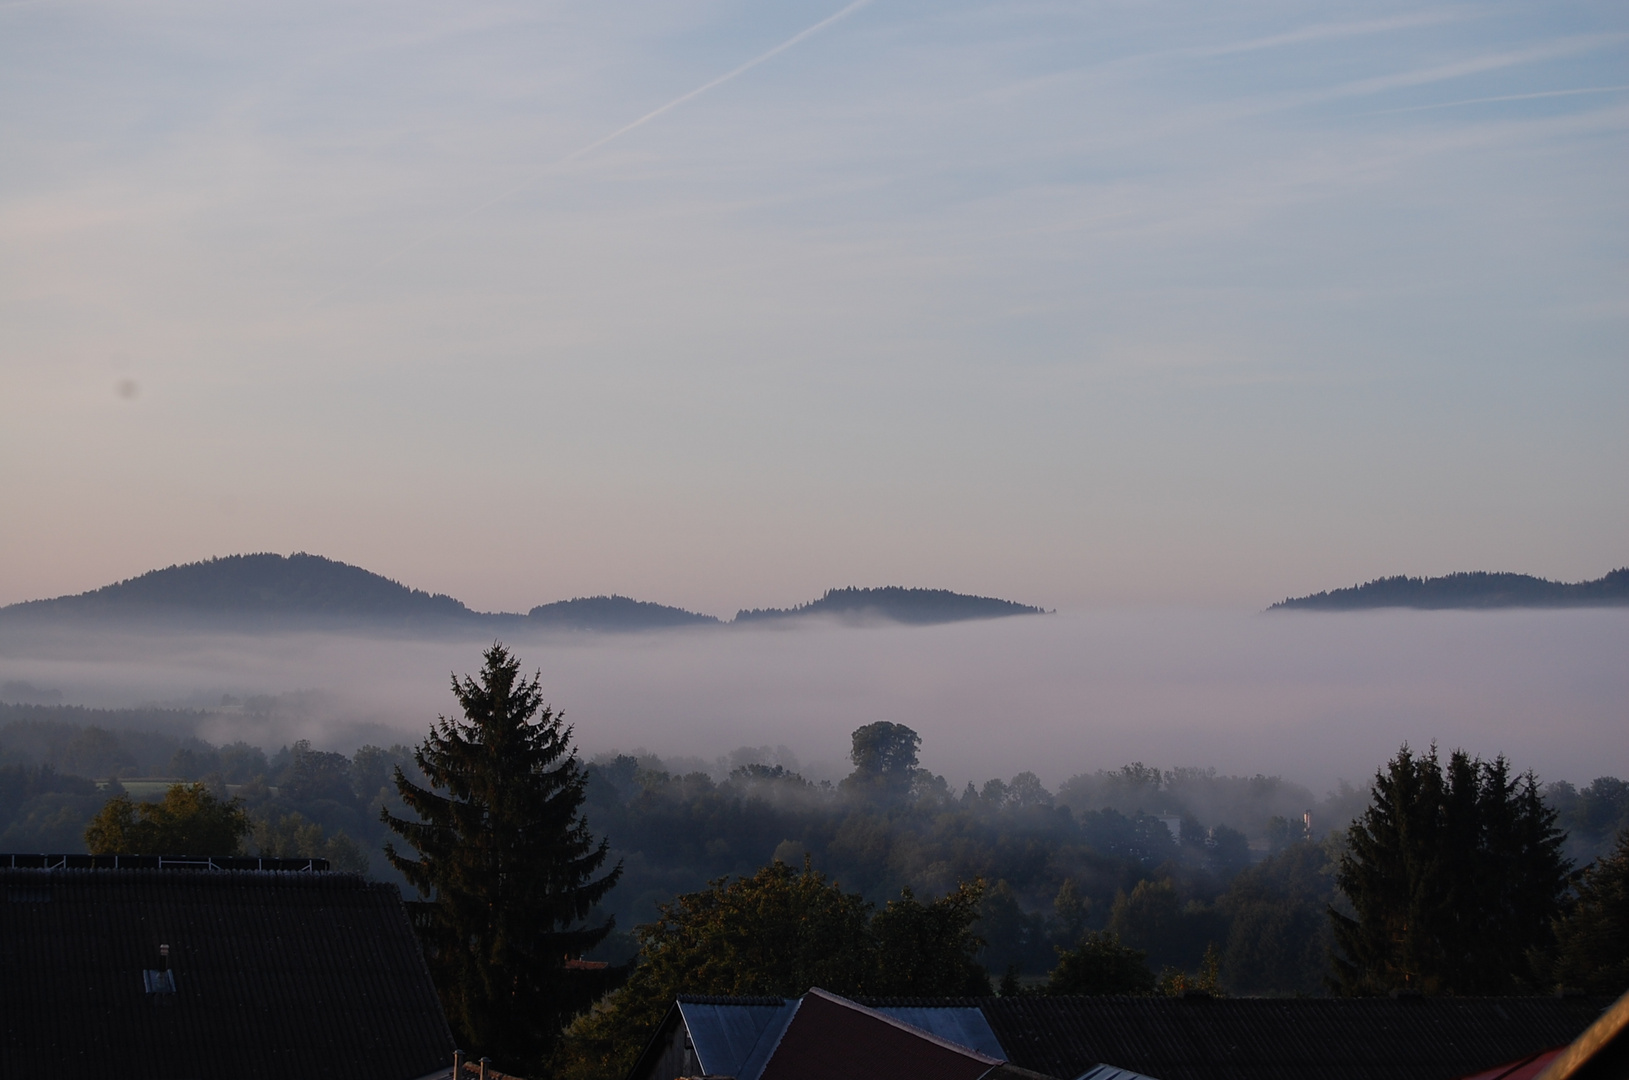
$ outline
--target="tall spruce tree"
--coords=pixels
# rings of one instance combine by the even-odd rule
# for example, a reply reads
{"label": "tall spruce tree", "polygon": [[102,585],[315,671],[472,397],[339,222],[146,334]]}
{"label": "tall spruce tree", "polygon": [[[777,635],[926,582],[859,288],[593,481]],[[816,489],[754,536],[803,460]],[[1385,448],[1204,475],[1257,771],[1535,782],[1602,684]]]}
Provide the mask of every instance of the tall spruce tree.
{"label": "tall spruce tree", "polygon": [[414,860],[385,845],[386,858],[432,903],[425,934],[427,955],[447,1016],[466,1049],[493,1057],[504,1069],[527,1070],[541,1065],[570,1015],[587,1005],[591,989],[578,984],[564,963],[603,940],[612,925],[587,926],[584,919],[620,877],[621,864],[596,877],[607,858],[607,842],[596,843],[578,812],[584,798],[584,777],[571,745],[571,730],[541,698],[538,675],[523,679],[518,661],[499,643],[486,650],[479,680],[452,678],[463,718],[440,717],[414,757],[432,788],[417,787],[397,767],[393,779],[403,801],[422,820],[409,822],[383,811],[382,820],[419,853]]}
{"label": "tall spruce tree", "polygon": [[1569,882],[1570,865],[1560,852],[1565,835],[1555,828],[1556,813],[1544,804],[1532,773],[1514,778],[1504,757],[1485,762],[1455,750],[1444,770],[1435,749],[1416,757],[1406,745],[1375,779],[1370,807],[1347,832],[1348,847],[1337,866],[1336,881],[1353,906],[1355,917],[1329,910],[1339,954],[1334,960],[1337,986],[1343,993],[1360,994],[1404,990],[1465,995],[1507,994],[1534,989],[1538,981],[1528,956],[1544,950]]}
{"label": "tall spruce tree", "polygon": [[1537,957],[1549,983],[1561,987],[1580,989],[1603,996],[1617,996],[1629,990],[1629,829],[1619,833],[1615,849],[1584,869],[1577,883],[1575,896],[1556,927],[1556,946],[1554,957]]}

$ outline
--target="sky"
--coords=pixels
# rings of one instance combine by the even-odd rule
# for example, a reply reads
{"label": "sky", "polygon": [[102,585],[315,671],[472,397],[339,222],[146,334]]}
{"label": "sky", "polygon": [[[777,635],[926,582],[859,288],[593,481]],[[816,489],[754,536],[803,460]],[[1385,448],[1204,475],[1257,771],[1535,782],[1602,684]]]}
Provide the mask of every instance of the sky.
{"label": "sky", "polygon": [[714,613],[799,603],[832,586],[902,584],[998,595],[1065,611],[1167,605],[1254,610],[1283,597],[1384,576],[1488,568],[1586,580],[1629,561],[1629,7],[1616,3],[938,2],[616,3],[3,0],[0,4],[0,603],[80,591],[172,563],[252,550],[321,553],[493,611],[612,591]]}

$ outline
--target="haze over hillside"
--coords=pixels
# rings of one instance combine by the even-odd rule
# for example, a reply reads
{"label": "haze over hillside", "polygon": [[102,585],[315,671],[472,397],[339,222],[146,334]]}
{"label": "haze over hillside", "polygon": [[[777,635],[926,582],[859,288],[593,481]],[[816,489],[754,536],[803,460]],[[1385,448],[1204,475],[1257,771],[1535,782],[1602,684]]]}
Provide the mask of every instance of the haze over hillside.
{"label": "haze over hillside", "polygon": [[[449,627],[536,628],[614,632],[724,625],[717,617],[619,595],[578,598],[535,606],[527,614],[478,612],[453,597],[421,591],[361,568],[314,555],[259,553],[224,557],[164,568],[78,595],[24,602],[0,609],[0,618],[118,621],[185,618],[253,627],[300,625],[341,626],[351,625],[422,629]],[[817,600],[791,609],[756,609],[737,613],[736,623],[836,615],[921,625],[1042,612],[1039,607],[942,590],[887,587],[833,589]]]}
{"label": "haze over hillside", "polygon": [[1629,568],[1619,568],[1595,580],[1569,584],[1523,574],[1476,572],[1463,572],[1432,578],[1398,576],[1376,579],[1365,584],[1283,600],[1267,610],[1349,610],[1382,608],[1455,609],[1580,607],[1629,605]]}

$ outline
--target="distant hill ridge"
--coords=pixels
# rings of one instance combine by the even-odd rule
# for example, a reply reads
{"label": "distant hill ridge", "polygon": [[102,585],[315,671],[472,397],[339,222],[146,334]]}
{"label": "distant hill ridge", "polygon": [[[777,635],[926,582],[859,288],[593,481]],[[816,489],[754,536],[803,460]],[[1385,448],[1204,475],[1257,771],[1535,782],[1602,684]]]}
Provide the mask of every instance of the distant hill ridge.
{"label": "distant hill ridge", "polygon": [[19,603],[0,610],[11,612],[110,613],[148,609],[274,614],[325,614],[394,619],[454,619],[472,617],[476,614],[452,597],[414,589],[364,569],[306,553],[293,554],[257,553],[220,557],[156,570],[78,595]]}
{"label": "distant hill ridge", "polygon": [[[0,618],[109,619],[185,618],[254,626],[297,624],[390,626],[411,629],[465,626],[536,628],[620,632],[724,624],[713,616],[618,595],[574,598],[534,607],[526,614],[475,612],[454,597],[417,590],[362,568],[310,554],[259,553],[221,557],[163,568],[77,595],[23,602],[0,608]],[[797,608],[743,611],[736,622],[826,614],[868,614],[905,623],[921,624],[1041,612],[1037,607],[939,590],[894,588],[858,589],[829,590],[822,598]]]}
{"label": "distant hill ridge", "polygon": [[542,625],[600,629],[640,629],[690,625],[719,624],[718,618],[656,603],[636,600],[620,595],[612,595],[570,599],[531,608],[528,618]]}
{"label": "distant hill ridge", "polygon": [[740,623],[816,615],[875,615],[901,623],[926,624],[1044,613],[1042,608],[994,598],[961,594],[945,590],[895,587],[871,588],[830,589],[818,600],[791,609],[743,609],[736,614],[734,622]]}
{"label": "distant hill ridge", "polygon": [[1478,572],[1463,572],[1432,578],[1398,576],[1376,579],[1365,584],[1288,599],[1272,605],[1268,611],[1297,609],[1330,611],[1384,608],[1446,609],[1535,608],[1609,606],[1629,606],[1629,568],[1619,568],[1595,580],[1569,584],[1523,574]]}

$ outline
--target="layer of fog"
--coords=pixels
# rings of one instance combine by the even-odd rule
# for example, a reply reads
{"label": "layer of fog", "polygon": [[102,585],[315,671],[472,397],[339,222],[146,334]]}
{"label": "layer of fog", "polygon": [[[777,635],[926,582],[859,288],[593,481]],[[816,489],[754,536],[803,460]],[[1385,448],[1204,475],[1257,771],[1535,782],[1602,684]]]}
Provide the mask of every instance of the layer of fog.
{"label": "layer of fog", "polygon": [[[1075,773],[1140,761],[1161,767],[1198,766],[1234,774],[1274,773],[1324,791],[1339,778],[1362,782],[1404,741],[1505,755],[1546,781],[1629,775],[1629,610],[1282,614],[1179,610],[1099,611],[931,627],[800,625],[794,627],[509,638],[528,669],[540,669],[549,701],[564,711],[585,756],[641,749],[684,767],[719,768],[751,757],[795,765],[816,779],[843,775],[849,731],[874,719],[907,723],[923,737],[922,764],[959,784],[1031,770],[1051,787]],[[448,676],[478,669],[484,641],[289,634],[47,632],[0,629],[0,682],[18,696],[103,708],[162,705],[202,710],[181,723],[215,744],[241,738],[271,750],[300,738],[347,753],[363,743],[417,742],[437,714],[454,709]]]}

